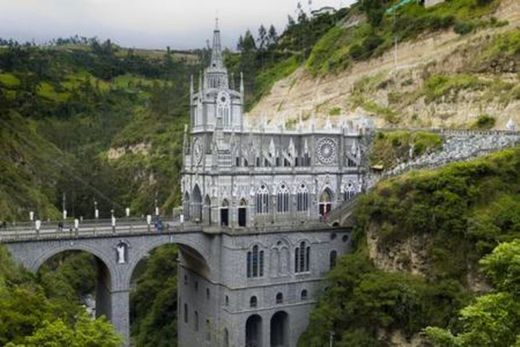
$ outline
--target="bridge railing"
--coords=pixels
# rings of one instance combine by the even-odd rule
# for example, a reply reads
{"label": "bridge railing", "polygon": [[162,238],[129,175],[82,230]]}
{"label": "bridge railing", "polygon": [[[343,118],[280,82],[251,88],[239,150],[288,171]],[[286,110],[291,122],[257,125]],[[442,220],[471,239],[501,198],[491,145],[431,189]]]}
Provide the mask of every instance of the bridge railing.
{"label": "bridge railing", "polygon": [[0,228],[0,242],[4,241],[21,240],[46,239],[78,238],[82,237],[103,236],[117,234],[146,233],[169,232],[187,232],[201,230],[201,226],[196,224],[187,223],[181,224],[179,220],[163,221],[160,226],[156,226],[152,221],[149,225],[145,219],[118,219],[113,227],[111,220],[100,220],[84,221],[76,228],[74,223],[65,223],[62,228],[57,222],[43,224],[37,231],[33,223],[26,223],[8,228]]}

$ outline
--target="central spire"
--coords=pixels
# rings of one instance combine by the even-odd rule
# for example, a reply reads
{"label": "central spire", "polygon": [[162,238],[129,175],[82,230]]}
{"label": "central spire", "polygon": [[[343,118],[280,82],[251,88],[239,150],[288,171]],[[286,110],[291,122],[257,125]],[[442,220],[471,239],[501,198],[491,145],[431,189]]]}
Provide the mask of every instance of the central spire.
{"label": "central spire", "polygon": [[224,66],[222,58],[222,52],[219,25],[218,21],[219,21],[218,17],[217,17],[214,31],[213,40],[213,44],[211,58],[211,63],[210,67],[213,68],[217,68],[221,69],[225,67]]}

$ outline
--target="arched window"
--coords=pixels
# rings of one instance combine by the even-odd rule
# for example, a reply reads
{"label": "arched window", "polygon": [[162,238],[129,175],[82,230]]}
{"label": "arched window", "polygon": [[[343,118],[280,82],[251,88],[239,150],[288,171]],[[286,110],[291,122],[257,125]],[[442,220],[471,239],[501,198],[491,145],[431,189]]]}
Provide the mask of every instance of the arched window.
{"label": "arched window", "polygon": [[299,212],[306,211],[308,210],[308,206],[309,196],[308,190],[304,184],[301,184],[301,185],[298,190],[297,197],[297,211]]}
{"label": "arched window", "polygon": [[184,323],[188,323],[188,307],[187,303],[184,303]]}
{"label": "arched window", "polygon": [[187,275],[184,275],[184,285],[187,285],[188,283],[188,279]]}
{"label": "arched window", "polygon": [[252,296],[250,299],[250,307],[252,308],[256,308],[258,303],[257,302],[257,298],[256,296]]}
{"label": "arched window", "polygon": [[337,252],[334,250],[330,252],[329,263],[330,261],[330,269],[333,269],[335,267],[337,258]]}
{"label": "arched window", "polygon": [[198,311],[195,311],[194,314],[194,327],[195,331],[198,331],[199,329],[199,318]]}
{"label": "arched window", "polygon": [[229,298],[227,294],[225,297],[225,306],[229,306]]}
{"label": "arched window", "polygon": [[276,298],[276,304],[282,304],[283,302],[283,294],[281,293],[277,293]]}
{"label": "arched window", "polygon": [[279,189],[277,195],[277,212],[280,213],[285,213],[289,212],[289,190],[285,184],[282,184]]}
{"label": "arched window", "polygon": [[259,248],[256,244],[252,249],[252,250],[247,253],[247,277],[250,278],[263,277],[264,257],[264,251],[259,249]]}
{"label": "arched window", "polygon": [[264,214],[268,213],[269,207],[269,192],[266,186],[264,185],[263,184],[257,192],[256,197],[256,213],[260,214]]}
{"label": "arched window", "polygon": [[307,272],[310,270],[310,246],[304,241],[302,241],[299,246],[300,247],[296,247],[295,252],[295,271],[296,273]]}
{"label": "arched window", "polygon": [[198,281],[195,281],[194,283],[195,291],[198,291]]}
{"label": "arched window", "polygon": [[206,290],[206,297],[208,301],[210,298],[210,290],[208,287]]}
{"label": "arched window", "polygon": [[301,300],[303,301],[308,299],[308,291],[305,289],[301,291]]}

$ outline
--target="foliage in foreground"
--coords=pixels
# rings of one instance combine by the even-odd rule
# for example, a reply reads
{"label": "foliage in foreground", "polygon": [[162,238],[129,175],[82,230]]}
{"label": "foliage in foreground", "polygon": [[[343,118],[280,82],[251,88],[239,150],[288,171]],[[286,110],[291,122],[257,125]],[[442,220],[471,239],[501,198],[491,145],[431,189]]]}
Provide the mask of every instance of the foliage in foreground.
{"label": "foliage in foreground", "polygon": [[493,252],[480,261],[481,266],[495,288],[494,292],[479,297],[472,303],[461,310],[458,325],[453,331],[436,327],[428,327],[425,331],[427,336],[436,346],[449,347],[499,347],[520,346],[520,304],[519,300],[520,288],[520,239],[507,243],[503,243],[496,247]]}
{"label": "foliage in foreground", "polygon": [[46,296],[45,290],[32,275],[15,266],[5,248],[0,245],[0,345],[12,347],[35,347],[39,346],[58,347],[119,347],[122,341],[113,328],[104,318],[94,320],[87,316],[82,306],[65,304],[63,301]]}
{"label": "foliage in foreground", "polygon": [[378,340],[377,335],[379,329],[395,330],[400,329],[408,336],[418,333],[426,326],[436,324],[443,326],[456,314],[457,310],[468,298],[456,281],[429,282],[423,278],[405,273],[390,273],[376,269],[362,252],[342,257],[335,269],[330,272],[328,279],[330,286],[321,298],[317,307],[312,311],[309,328],[300,340],[300,346],[326,346],[329,340],[329,332],[334,331],[336,335],[336,346],[385,346],[384,342]]}

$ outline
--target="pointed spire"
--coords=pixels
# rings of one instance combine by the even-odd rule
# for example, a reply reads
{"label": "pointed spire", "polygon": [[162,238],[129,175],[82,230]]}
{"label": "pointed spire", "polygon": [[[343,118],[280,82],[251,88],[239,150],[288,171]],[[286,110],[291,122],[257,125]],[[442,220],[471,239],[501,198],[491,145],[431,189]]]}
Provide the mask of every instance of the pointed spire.
{"label": "pointed spire", "polygon": [[213,38],[213,43],[211,57],[211,68],[224,68],[224,66],[222,58],[222,50],[221,43],[220,32],[218,24],[218,18],[216,18],[216,23]]}

